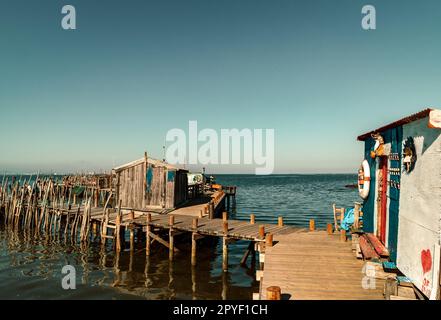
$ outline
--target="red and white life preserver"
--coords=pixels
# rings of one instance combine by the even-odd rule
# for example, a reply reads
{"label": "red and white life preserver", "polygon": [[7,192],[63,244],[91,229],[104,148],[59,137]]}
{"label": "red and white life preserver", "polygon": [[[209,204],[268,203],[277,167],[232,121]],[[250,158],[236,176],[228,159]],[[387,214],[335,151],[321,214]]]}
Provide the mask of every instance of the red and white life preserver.
{"label": "red and white life preserver", "polygon": [[370,179],[371,181],[370,173],[370,169],[369,164],[367,160],[363,160],[363,161],[359,170],[358,175],[358,188],[360,197],[365,200],[368,196],[370,187]]}

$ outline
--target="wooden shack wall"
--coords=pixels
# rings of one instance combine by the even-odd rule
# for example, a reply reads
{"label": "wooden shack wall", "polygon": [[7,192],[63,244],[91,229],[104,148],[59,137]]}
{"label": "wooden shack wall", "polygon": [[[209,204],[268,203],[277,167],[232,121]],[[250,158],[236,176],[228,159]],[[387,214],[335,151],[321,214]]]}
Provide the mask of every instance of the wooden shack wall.
{"label": "wooden shack wall", "polygon": [[166,171],[164,167],[157,167],[150,164],[148,166],[146,178],[147,179],[146,188],[146,206],[156,206],[163,207],[166,205],[165,202],[166,185],[165,184],[165,171]]}
{"label": "wooden shack wall", "polygon": [[144,209],[148,207],[159,207],[167,209],[171,209],[183,203],[187,198],[187,176],[186,171],[172,169],[168,169],[162,166],[157,166],[150,164],[146,167],[145,162],[122,170],[116,175],[119,175],[119,187],[118,191],[119,197],[122,201],[122,206],[127,208],[138,209]]}
{"label": "wooden shack wall", "polygon": [[183,171],[177,171],[175,179],[174,200],[174,205],[175,207],[181,204],[187,200],[188,192],[188,183],[187,172]]}
{"label": "wooden shack wall", "polygon": [[175,183],[176,171],[174,170],[167,170],[166,175],[166,192],[165,194],[166,208],[173,208],[175,207],[174,203],[175,197]]}
{"label": "wooden shack wall", "polygon": [[118,173],[119,179],[118,190],[119,198],[117,199],[122,200],[122,207],[137,209],[145,208],[144,196],[145,182],[145,165],[146,164],[142,163],[137,165],[123,170]]}

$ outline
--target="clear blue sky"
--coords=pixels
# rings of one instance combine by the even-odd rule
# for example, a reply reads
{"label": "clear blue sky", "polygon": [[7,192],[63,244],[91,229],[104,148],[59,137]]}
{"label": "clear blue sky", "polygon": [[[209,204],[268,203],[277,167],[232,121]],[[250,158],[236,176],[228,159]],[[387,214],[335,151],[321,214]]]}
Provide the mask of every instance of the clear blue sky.
{"label": "clear blue sky", "polygon": [[[47,170],[64,171],[104,169],[142,157],[144,150],[160,158],[166,132],[172,128],[187,128],[189,120],[198,120],[200,128],[274,128],[276,141],[276,172],[355,172],[362,158],[362,143],[356,141],[356,135],[430,106],[441,106],[441,0],[430,1],[276,0],[82,1],[0,1],[0,170],[17,171]],[[377,10],[377,30],[368,32],[361,29],[361,9],[364,4],[374,4]],[[66,4],[75,5],[77,12],[77,31],[61,30],[61,7]],[[220,171],[242,172],[241,166]]]}

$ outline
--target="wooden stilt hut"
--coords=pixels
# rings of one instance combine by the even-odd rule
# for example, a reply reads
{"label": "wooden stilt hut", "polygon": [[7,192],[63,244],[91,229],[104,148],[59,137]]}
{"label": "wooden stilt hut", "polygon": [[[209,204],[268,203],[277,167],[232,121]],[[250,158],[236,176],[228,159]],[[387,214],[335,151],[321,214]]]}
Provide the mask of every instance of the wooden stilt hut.
{"label": "wooden stilt hut", "polygon": [[146,153],[144,158],[128,163],[113,169],[116,179],[116,185],[115,187],[117,203],[122,202],[121,208],[135,210],[154,210],[173,209],[185,202],[187,198],[188,189],[187,184],[187,173],[188,171],[162,161],[149,158]]}

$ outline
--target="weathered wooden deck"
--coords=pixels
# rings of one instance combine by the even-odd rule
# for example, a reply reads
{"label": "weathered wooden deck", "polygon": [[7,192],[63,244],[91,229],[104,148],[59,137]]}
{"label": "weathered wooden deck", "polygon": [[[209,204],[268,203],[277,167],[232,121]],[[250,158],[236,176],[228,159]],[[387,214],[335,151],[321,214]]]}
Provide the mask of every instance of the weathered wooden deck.
{"label": "weathered wooden deck", "polygon": [[[136,213],[134,219],[131,219],[129,214],[122,215],[121,226],[127,227],[132,226],[143,227],[144,231],[146,226],[148,225],[162,229],[171,229],[169,222],[170,216],[174,216],[173,230],[189,232],[196,232],[201,235],[227,237],[238,240],[265,241],[259,234],[259,229],[263,226],[266,234],[270,233],[274,235],[278,235],[289,234],[297,231],[298,229],[288,226],[280,226],[272,224],[262,223],[258,223],[252,224],[248,221],[234,220],[227,220],[228,224],[228,232],[224,234],[224,220],[220,218],[211,219],[207,216],[198,219],[198,228],[193,228],[193,221],[196,216],[190,215],[174,215],[173,213],[165,215],[151,215],[151,223],[147,223],[146,215],[138,213]],[[103,209],[92,209],[91,217],[91,221],[102,222]],[[117,213],[109,213],[109,224],[112,225],[116,224]]]}
{"label": "weathered wooden deck", "polygon": [[282,298],[296,300],[374,300],[383,299],[384,280],[375,279],[375,289],[364,289],[362,285],[363,278],[367,276],[363,272],[364,261],[356,259],[355,255],[352,251],[350,242],[341,242],[338,235],[329,235],[324,231],[294,233],[287,235],[279,235],[274,239],[278,242],[272,247],[266,247],[263,276],[261,283],[261,298],[266,299],[266,288],[273,286],[281,287]]}

